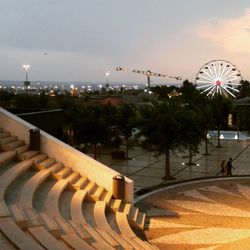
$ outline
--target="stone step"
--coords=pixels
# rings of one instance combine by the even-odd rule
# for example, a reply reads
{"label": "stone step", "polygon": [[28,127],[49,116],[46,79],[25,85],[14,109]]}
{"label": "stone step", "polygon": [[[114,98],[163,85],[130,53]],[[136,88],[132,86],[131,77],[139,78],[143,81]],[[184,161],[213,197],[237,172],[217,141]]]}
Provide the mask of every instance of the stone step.
{"label": "stone step", "polygon": [[133,221],[135,224],[138,216],[139,210],[139,209],[133,206],[132,206],[129,212],[128,216],[128,220]]}
{"label": "stone step", "polygon": [[142,212],[139,212],[137,217],[135,223],[136,226],[142,229],[144,229],[145,222],[146,218],[146,214]]}
{"label": "stone step", "polygon": [[46,213],[40,213],[40,216],[42,221],[46,228],[55,238],[59,238],[60,236],[60,228],[53,219],[49,217]]}
{"label": "stone step", "polygon": [[60,179],[68,177],[72,172],[71,168],[65,167],[61,169],[61,170],[56,173],[54,173],[54,175],[55,179],[60,180]]}
{"label": "stone step", "polygon": [[86,220],[83,214],[83,204],[85,203],[85,199],[87,195],[87,193],[83,190],[78,189],[74,194],[71,201],[70,208],[70,214],[72,219],[75,223],[79,223],[86,224]]}
{"label": "stone step", "polygon": [[44,161],[47,157],[47,155],[43,154],[39,154],[29,159],[33,160],[33,162],[35,165],[40,162]]}
{"label": "stone step", "polygon": [[4,137],[0,139],[0,143],[1,145],[9,143],[16,141],[17,141],[17,137],[15,136],[6,136],[8,137]]}
{"label": "stone step", "polygon": [[9,209],[11,212],[12,216],[14,219],[16,223],[19,227],[23,229],[27,229],[28,225],[28,220],[23,211],[21,210],[23,209],[19,209],[19,207],[15,204],[11,204],[13,205],[9,205]]}
{"label": "stone step", "polygon": [[23,145],[14,149],[14,151],[15,151],[17,155],[25,152],[28,151],[29,147],[29,146],[25,144],[26,145]]}
{"label": "stone step", "polygon": [[68,220],[68,222],[77,234],[83,239],[88,242],[91,241],[92,238],[87,231],[77,225],[77,223],[76,223],[72,220]]}
{"label": "stone step", "polygon": [[16,155],[15,151],[10,151],[6,152],[0,153],[0,167],[5,165],[6,164],[7,164],[15,159]]}
{"label": "stone step", "polygon": [[52,174],[54,174],[58,172],[63,168],[63,164],[61,162],[58,162],[54,163],[54,164],[49,167],[51,168],[49,168]]}
{"label": "stone step", "polygon": [[14,142],[7,143],[3,145],[2,146],[3,149],[7,151],[8,150],[12,150],[16,148],[24,145],[24,141],[20,140],[16,140],[18,141],[12,141]]}
{"label": "stone step", "polygon": [[123,212],[128,215],[129,214],[132,207],[132,204],[130,203],[126,203],[124,207]]}
{"label": "stone step", "polygon": [[95,182],[89,181],[85,187],[82,189],[89,194],[93,191],[94,188],[96,188],[96,186]]}
{"label": "stone step", "polygon": [[21,159],[21,161],[29,159],[39,154],[39,151],[29,150],[28,151],[20,154],[17,155],[19,156],[17,156],[20,161]]}
{"label": "stone step", "polygon": [[28,219],[30,225],[31,224],[33,226],[38,226],[42,225],[42,221],[40,217],[33,208],[27,208],[23,210],[24,213]]}
{"label": "stone step", "polygon": [[6,217],[11,216],[11,214],[8,207],[5,202],[4,200],[0,200],[0,218],[2,217]]}
{"label": "stone step", "polygon": [[10,132],[2,132],[4,131],[0,132],[0,139],[11,136]]}
{"label": "stone step", "polygon": [[75,233],[74,229],[72,228],[62,216],[58,216],[54,217],[55,222],[59,225],[58,226],[62,229],[65,234],[70,234]]}
{"label": "stone step", "polygon": [[80,179],[80,177],[79,173],[75,172],[72,172],[67,178],[67,179],[69,182],[69,187],[71,190],[75,190],[74,186],[72,185],[75,183]]}
{"label": "stone step", "polygon": [[5,218],[1,218],[0,221],[0,229],[8,239],[11,242],[19,249],[32,250],[43,250],[44,248],[35,240],[31,237],[28,236],[25,232],[21,230],[11,217],[7,217]]}
{"label": "stone step", "polygon": [[87,177],[82,176],[78,181],[73,184],[73,186],[76,190],[80,190],[81,189],[85,186],[88,181]]}
{"label": "stone step", "polygon": [[111,203],[112,197],[112,193],[107,191],[103,193],[103,198],[100,200],[104,200],[102,201],[106,202],[107,206],[108,205]]}
{"label": "stone step", "polygon": [[36,227],[32,227],[28,229],[29,233],[44,247],[47,249],[60,250],[68,250],[70,249],[65,243],[61,242],[56,239],[42,226],[38,226]]}
{"label": "stone step", "polygon": [[101,195],[103,194],[105,190],[104,187],[98,186],[94,193],[91,195],[92,199],[96,201],[100,200]]}
{"label": "stone step", "polygon": [[[79,238],[77,234],[73,233],[69,234],[62,235],[62,239],[73,249],[78,250],[83,250],[81,249],[87,250],[91,250],[98,249],[100,248],[95,248],[90,245],[86,242],[80,238]],[[102,249],[104,249],[103,247]]]}
{"label": "stone step", "polygon": [[113,199],[110,204],[110,208],[114,211],[116,212],[120,211],[120,208],[122,204],[122,200],[120,199]]}
{"label": "stone step", "polygon": [[56,162],[54,158],[48,158],[43,161],[36,164],[36,168],[40,170],[45,169],[49,167],[55,163]]}

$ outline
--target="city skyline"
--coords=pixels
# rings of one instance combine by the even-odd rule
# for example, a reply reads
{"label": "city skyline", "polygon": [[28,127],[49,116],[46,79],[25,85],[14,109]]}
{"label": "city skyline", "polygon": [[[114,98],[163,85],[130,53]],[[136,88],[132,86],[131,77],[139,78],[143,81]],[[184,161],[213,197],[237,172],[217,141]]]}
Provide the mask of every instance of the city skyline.
{"label": "city skyline", "polygon": [[[100,0],[86,1],[77,0],[73,2],[50,0],[25,0],[21,2],[0,0],[0,25],[1,31],[0,42],[0,52],[2,60],[0,62],[0,80],[24,80],[25,74],[22,64],[30,64],[29,79],[33,81],[41,80],[48,81],[105,81],[107,71],[111,71],[108,79],[112,82],[124,81],[146,82],[145,76],[128,72],[116,72],[116,67],[129,67],[140,70],[151,70],[158,73],[177,76],[194,81],[196,74],[201,66],[212,59],[222,59],[227,60],[236,65],[241,72],[244,79],[250,80],[250,73],[248,66],[250,59],[250,4],[248,0],[233,1],[223,0],[219,2],[215,0],[203,3],[198,0],[183,1],[145,0],[128,1],[122,2],[113,0],[105,1]],[[152,78],[154,83],[171,83],[173,79],[159,78]]]}

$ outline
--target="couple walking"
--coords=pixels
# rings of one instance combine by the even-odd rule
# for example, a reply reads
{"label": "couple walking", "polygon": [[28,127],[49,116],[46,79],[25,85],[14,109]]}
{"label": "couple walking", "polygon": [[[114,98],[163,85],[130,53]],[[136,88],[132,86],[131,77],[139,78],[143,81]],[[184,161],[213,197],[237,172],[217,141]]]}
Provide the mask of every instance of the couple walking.
{"label": "couple walking", "polygon": [[229,160],[226,164],[226,160],[223,160],[221,164],[221,172],[223,176],[232,176],[232,168],[234,168],[232,165],[232,158],[229,158]]}

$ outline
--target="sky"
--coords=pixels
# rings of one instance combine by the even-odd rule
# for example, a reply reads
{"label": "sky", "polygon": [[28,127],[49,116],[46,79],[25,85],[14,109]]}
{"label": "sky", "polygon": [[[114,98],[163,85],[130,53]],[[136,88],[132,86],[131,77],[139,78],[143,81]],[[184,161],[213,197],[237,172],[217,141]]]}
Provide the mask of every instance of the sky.
{"label": "sky", "polygon": [[[0,80],[24,80],[25,74],[22,64],[30,64],[29,79],[33,81],[106,81],[106,71],[110,71],[109,81],[116,82],[147,82],[144,75],[115,70],[117,66],[141,70],[150,70],[154,72],[175,76],[180,76],[184,79],[194,80],[199,69],[210,60],[219,59],[227,60],[236,65],[241,72],[244,79],[250,80],[250,0],[178,0],[172,1],[166,0],[37,0],[0,0]],[[154,77],[153,83],[173,82],[173,80],[164,78]]]}

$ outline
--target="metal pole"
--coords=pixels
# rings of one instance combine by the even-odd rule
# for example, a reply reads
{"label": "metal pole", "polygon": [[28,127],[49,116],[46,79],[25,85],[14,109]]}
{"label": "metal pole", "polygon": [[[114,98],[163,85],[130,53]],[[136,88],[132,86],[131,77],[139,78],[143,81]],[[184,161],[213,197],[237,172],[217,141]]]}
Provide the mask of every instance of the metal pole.
{"label": "metal pole", "polygon": [[150,77],[151,76],[147,75],[147,89],[149,92],[150,88]]}
{"label": "metal pole", "polygon": [[26,82],[28,82],[28,72],[27,68],[25,69],[26,73]]}

